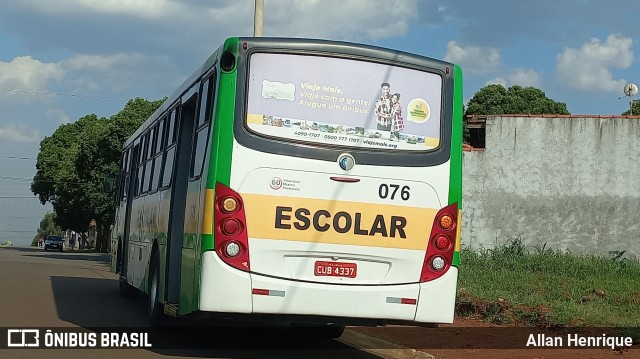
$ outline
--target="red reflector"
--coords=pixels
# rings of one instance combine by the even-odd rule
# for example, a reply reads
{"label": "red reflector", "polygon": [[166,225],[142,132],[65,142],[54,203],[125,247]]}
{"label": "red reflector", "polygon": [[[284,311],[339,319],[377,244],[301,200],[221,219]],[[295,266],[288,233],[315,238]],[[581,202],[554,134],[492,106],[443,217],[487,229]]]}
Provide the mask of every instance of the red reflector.
{"label": "red reflector", "polygon": [[267,289],[258,289],[254,288],[253,290],[252,288],[252,294],[257,295],[269,295],[269,290]]}
{"label": "red reflector", "polygon": [[350,183],[355,183],[360,181],[361,180],[357,178],[341,177],[340,177],[333,176],[329,178],[334,181]]}
{"label": "red reflector", "polygon": [[222,230],[224,234],[229,236],[237,234],[241,230],[240,225],[236,219],[232,218],[228,218],[224,220],[223,221],[222,226]]}
{"label": "red reflector", "polygon": [[450,242],[449,238],[445,235],[439,235],[436,239],[435,244],[436,248],[443,251],[449,248]]}
{"label": "red reflector", "polygon": [[401,300],[401,304],[417,305],[417,299],[406,298],[402,298]]}

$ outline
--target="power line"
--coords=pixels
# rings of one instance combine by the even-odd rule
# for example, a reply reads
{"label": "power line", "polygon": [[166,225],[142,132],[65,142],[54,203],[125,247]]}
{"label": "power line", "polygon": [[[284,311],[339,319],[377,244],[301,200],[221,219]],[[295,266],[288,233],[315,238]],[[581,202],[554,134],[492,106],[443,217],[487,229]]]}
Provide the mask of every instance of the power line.
{"label": "power line", "polygon": [[29,91],[25,90],[7,89],[0,89],[0,92],[4,92],[21,93],[38,95],[57,96],[64,96],[82,98],[95,98],[115,100],[124,99],[128,98],[117,96],[112,96],[90,95],[81,94],[63,93],[59,93],[40,91]]}
{"label": "power line", "polygon": [[40,199],[34,195],[35,196],[0,196],[0,198],[9,198],[13,199],[22,198],[27,198]]}
{"label": "power line", "polygon": [[42,182],[51,183],[70,184],[74,184],[81,185],[89,183],[90,182],[80,182],[60,181],[40,180],[36,180],[29,178],[14,177],[8,176],[0,176],[0,179],[14,180],[25,181]]}
{"label": "power line", "polygon": [[33,160],[34,158],[23,157],[7,155],[0,155],[0,157],[5,158],[13,159],[26,160]]}

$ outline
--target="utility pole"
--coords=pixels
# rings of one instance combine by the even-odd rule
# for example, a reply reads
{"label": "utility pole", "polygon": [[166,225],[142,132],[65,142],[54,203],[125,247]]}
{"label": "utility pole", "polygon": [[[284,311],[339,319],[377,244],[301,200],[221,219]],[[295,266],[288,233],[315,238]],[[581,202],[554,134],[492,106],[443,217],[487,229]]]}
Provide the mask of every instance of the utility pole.
{"label": "utility pole", "polygon": [[636,84],[632,83],[627,83],[629,84],[625,85],[624,90],[623,90],[626,96],[629,96],[630,100],[630,110],[629,112],[632,117],[633,114],[633,108],[632,110],[633,104],[633,96],[635,96],[638,92],[638,87]]}
{"label": "utility pole", "polygon": [[259,37],[263,36],[263,30],[264,8],[264,0],[255,0],[254,26],[254,35],[255,37]]}

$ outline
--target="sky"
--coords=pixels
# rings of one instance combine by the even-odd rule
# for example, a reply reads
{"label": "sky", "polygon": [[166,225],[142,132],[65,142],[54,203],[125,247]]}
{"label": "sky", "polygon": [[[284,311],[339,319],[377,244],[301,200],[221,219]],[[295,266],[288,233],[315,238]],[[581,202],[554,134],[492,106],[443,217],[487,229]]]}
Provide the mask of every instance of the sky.
{"label": "sky", "polygon": [[[88,114],[109,117],[121,110],[129,99],[137,97],[154,100],[170,95],[227,37],[253,35],[253,0],[0,0],[0,242],[11,240],[18,245],[29,245],[43,216],[52,206],[41,204],[29,190],[41,139],[50,135],[62,124],[73,122]],[[264,36],[303,37],[347,41],[385,47],[449,61],[461,65],[464,76],[464,96],[466,102],[481,88],[490,84],[532,86],[541,89],[551,99],[565,103],[572,114],[620,114],[629,109],[629,98],[623,94],[624,85],[630,82],[640,83],[640,65],[636,56],[640,38],[640,1],[634,0],[481,0],[264,0]]]}

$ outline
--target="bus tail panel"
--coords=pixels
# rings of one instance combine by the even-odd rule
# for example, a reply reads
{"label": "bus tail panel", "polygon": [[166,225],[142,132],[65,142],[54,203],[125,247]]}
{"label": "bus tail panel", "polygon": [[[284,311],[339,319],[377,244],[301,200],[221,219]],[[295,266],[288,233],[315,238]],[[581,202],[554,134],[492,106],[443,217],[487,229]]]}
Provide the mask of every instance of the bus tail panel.
{"label": "bus tail panel", "polygon": [[[301,171],[279,168],[257,168],[249,172],[238,190],[242,199],[246,218],[246,228],[249,239],[249,252],[251,272],[286,279],[323,283],[364,284],[398,284],[419,282],[435,216],[441,206],[439,196],[431,184],[422,181],[374,176],[365,172],[346,176],[332,171],[330,167],[338,167],[335,163],[324,163],[325,171]],[[355,182],[346,182],[337,177],[345,177]]]}
{"label": "bus tail panel", "polygon": [[457,268],[452,268],[440,278],[427,283],[380,286],[348,286],[337,284],[324,284],[285,280],[236,270],[225,264],[214,251],[208,251],[203,255],[202,283],[200,295],[200,310],[205,311],[227,313],[300,315],[426,322],[431,323],[452,323],[454,316],[455,290],[457,282]]}

